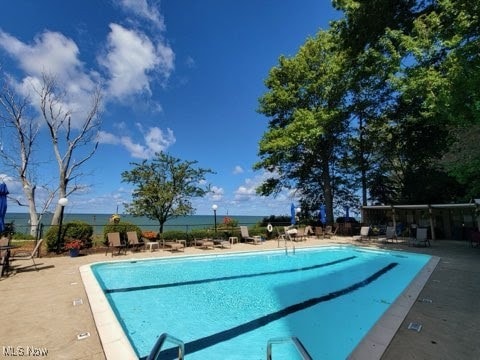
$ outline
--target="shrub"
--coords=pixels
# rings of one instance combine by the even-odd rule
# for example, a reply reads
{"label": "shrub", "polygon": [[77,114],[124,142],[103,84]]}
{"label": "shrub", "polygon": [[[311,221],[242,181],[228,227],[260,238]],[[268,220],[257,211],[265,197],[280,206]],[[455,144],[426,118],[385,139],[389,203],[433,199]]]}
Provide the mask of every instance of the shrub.
{"label": "shrub", "polygon": [[85,222],[77,220],[75,220],[62,225],[62,229],[59,243],[57,244],[59,225],[50,226],[46,232],[44,236],[47,245],[47,249],[49,252],[56,251],[58,245],[58,249],[64,249],[65,240],[80,240],[82,243],[82,248],[92,247],[92,243],[93,227],[89,224]]}
{"label": "shrub", "polygon": [[188,235],[185,231],[177,230],[168,230],[170,231],[166,231],[161,234],[160,233],[160,238],[166,240],[187,240]]}
{"label": "shrub", "polygon": [[35,238],[35,237],[29,234],[18,233],[14,233],[12,236],[12,239],[15,240],[34,240]]}

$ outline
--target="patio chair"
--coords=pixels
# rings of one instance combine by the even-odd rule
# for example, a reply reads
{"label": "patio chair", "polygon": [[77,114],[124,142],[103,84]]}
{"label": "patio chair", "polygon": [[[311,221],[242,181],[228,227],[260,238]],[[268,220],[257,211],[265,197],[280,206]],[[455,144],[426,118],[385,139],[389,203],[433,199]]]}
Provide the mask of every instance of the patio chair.
{"label": "patio chair", "polygon": [[354,240],[359,241],[367,240],[369,239],[370,227],[368,226],[362,226],[360,230],[360,235],[353,236]]}
{"label": "patio chair", "polygon": [[138,251],[140,250],[140,246],[141,248],[144,244],[139,241],[138,236],[136,231],[129,231],[128,230],[127,235],[128,246],[131,246],[133,250]]}
{"label": "patio chair", "polygon": [[0,277],[2,277],[8,270],[9,254],[9,250],[0,250]]}
{"label": "patio chair", "polygon": [[223,249],[224,248],[231,248],[232,244],[230,241],[224,239],[218,238],[220,239],[213,239],[214,245]]}
{"label": "patio chair", "polygon": [[427,235],[427,228],[417,228],[416,231],[416,237],[414,238],[410,238],[409,243],[409,245],[418,246],[422,245],[426,247],[431,245]]}
{"label": "patio chair", "polygon": [[180,240],[168,241],[162,240],[163,242],[163,250],[179,251],[182,250],[184,253],[186,245],[186,240]]}
{"label": "patio chair", "polygon": [[316,226],[314,231],[315,235],[319,240],[321,236],[322,240],[324,237],[324,232],[322,227],[320,226]]}
{"label": "patio chair", "polygon": [[262,240],[260,236],[250,236],[248,231],[248,227],[246,226],[240,226],[241,235],[242,239],[246,242],[251,242],[256,245],[262,243]]}
{"label": "patio chair", "polygon": [[334,230],[333,227],[329,225],[330,226],[326,226],[324,233],[324,239],[325,237],[328,238],[335,237],[338,229],[338,227],[337,226]]}
{"label": "patio chair", "polygon": [[294,241],[306,241],[306,237],[305,228],[299,228],[298,227],[297,232],[294,237]]}
{"label": "patio chair", "polygon": [[386,231],[386,241],[389,242],[389,241],[394,242],[394,241],[397,242],[398,240],[396,231],[395,227],[391,226],[387,226]]}
{"label": "patio chair", "polygon": [[211,239],[207,238],[201,239],[196,239],[195,237],[194,242],[194,246],[197,247],[205,249],[212,248],[214,248],[214,243]]}
{"label": "patio chair", "polygon": [[0,239],[0,247],[7,247],[9,245],[10,239],[7,237],[3,237],[1,238]]}
{"label": "patio chair", "polygon": [[25,251],[21,251],[13,252],[10,257],[10,260],[32,260],[33,264],[33,265],[38,272],[38,269],[34,259],[39,251],[40,247],[43,242],[44,239],[40,239],[37,243],[32,252]]}
{"label": "patio chair", "polygon": [[309,236],[311,236],[315,235],[315,233],[312,227],[312,226],[309,225],[305,227],[305,235],[308,239]]}
{"label": "patio chair", "polygon": [[112,251],[112,256],[113,258],[114,249],[118,250],[117,256],[118,255],[123,251],[126,255],[126,250],[127,248],[125,243],[124,245],[121,241],[119,232],[115,232],[111,233],[107,233],[108,245],[109,245],[106,251],[106,256],[110,247]]}

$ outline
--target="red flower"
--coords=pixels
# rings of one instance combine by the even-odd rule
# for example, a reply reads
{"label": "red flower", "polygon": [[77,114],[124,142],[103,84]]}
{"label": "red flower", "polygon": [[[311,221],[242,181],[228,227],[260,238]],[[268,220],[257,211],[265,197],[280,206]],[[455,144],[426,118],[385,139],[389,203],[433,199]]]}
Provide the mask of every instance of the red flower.
{"label": "red flower", "polygon": [[75,249],[80,250],[82,246],[82,241],[78,240],[74,240],[66,243],[64,247],[65,247],[66,251],[67,250]]}

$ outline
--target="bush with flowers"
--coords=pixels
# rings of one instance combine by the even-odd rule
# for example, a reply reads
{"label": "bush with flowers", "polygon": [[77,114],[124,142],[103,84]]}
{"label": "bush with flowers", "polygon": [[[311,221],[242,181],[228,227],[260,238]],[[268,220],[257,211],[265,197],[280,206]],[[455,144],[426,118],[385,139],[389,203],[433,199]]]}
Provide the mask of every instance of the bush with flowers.
{"label": "bush with flowers", "polygon": [[152,231],[143,231],[142,233],[142,237],[147,239],[150,240],[156,240],[158,236],[158,234],[156,232]]}
{"label": "bush with flowers", "polygon": [[79,250],[81,249],[83,244],[81,240],[73,240],[66,242],[64,246],[65,250]]}
{"label": "bush with flowers", "polygon": [[238,220],[236,220],[230,217],[226,216],[223,220],[223,227],[228,228],[232,228],[237,227],[238,223]]}

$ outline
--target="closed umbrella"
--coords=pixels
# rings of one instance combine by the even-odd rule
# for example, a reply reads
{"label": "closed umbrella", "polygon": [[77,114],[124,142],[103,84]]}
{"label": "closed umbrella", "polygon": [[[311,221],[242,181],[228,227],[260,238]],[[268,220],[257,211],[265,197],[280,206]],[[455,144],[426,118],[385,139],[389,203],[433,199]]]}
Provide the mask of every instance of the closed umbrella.
{"label": "closed umbrella", "polygon": [[320,222],[324,225],[326,224],[326,209],[325,205],[322,204],[320,207],[319,212],[319,218]]}
{"label": "closed umbrella", "polygon": [[345,221],[346,223],[349,219],[349,206],[347,206],[343,207],[345,208]]}
{"label": "closed umbrella", "polygon": [[291,225],[295,225],[296,223],[295,215],[296,215],[295,211],[295,207],[293,203],[291,203]]}
{"label": "closed umbrella", "polygon": [[7,208],[7,194],[9,193],[6,185],[4,182],[0,183],[0,232],[6,231],[5,230],[5,216]]}

